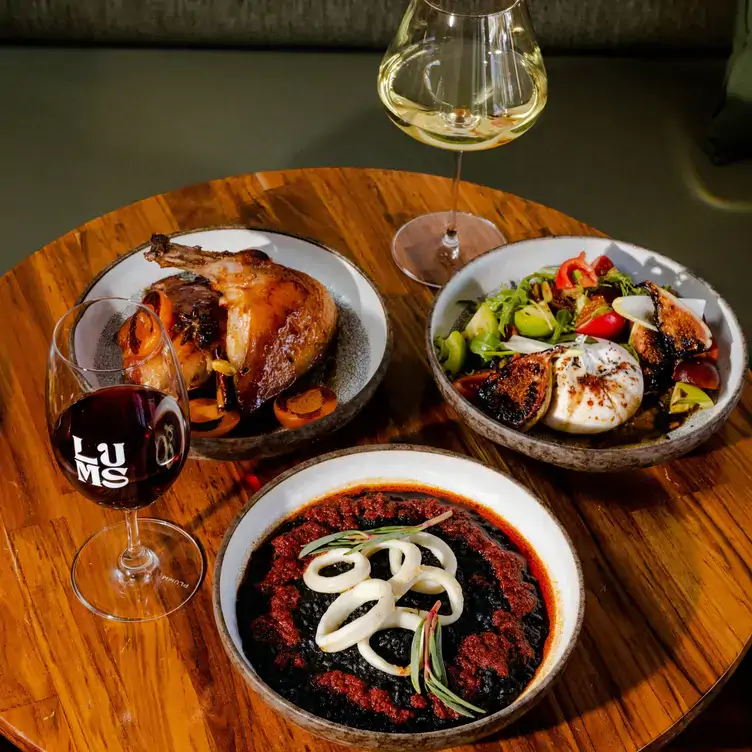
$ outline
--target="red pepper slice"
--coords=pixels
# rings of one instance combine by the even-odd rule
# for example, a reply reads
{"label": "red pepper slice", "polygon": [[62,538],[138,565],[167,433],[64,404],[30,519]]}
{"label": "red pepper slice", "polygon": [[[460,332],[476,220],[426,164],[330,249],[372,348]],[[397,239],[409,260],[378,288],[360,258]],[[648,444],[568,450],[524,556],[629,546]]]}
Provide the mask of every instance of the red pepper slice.
{"label": "red pepper slice", "polygon": [[597,276],[604,276],[610,269],[614,268],[614,264],[609,257],[605,255],[601,255],[593,262],[592,267]]}
{"label": "red pepper slice", "polygon": [[626,319],[614,311],[609,311],[587,321],[575,328],[577,333],[609,340],[615,341],[622,332],[626,323]]}
{"label": "red pepper slice", "polygon": [[[578,257],[572,258],[567,260],[562,263],[557,273],[555,284],[556,288],[562,290],[574,288],[578,286],[584,287],[595,287],[599,284],[597,275],[593,269],[585,260],[585,253],[583,250]],[[574,281],[573,274],[576,270],[580,272],[580,277],[578,281]]]}

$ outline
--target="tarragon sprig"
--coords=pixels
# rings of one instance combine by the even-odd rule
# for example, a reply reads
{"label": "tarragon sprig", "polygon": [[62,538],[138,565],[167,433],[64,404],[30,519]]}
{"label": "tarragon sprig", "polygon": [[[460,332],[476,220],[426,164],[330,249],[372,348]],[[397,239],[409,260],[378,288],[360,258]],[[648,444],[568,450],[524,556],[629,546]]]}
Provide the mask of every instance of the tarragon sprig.
{"label": "tarragon sprig", "polygon": [[317,539],[304,546],[299,555],[300,560],[310,555],[338,548],[349,548],[348,554],[357,552],[368,546],[391,540],[395,540],[419,532],[444,521],[454,514],[452,509],[436,517],[414,526],[386,526],[365,531],[357,530],[348,530],[336,532]]}
{"label": "tarragon sprig", "polygon": [[485,714],[485,710],[470,703],[450,690],[442,651],[442,630],[438,613],[442,602],[438,600],[416,629],[411,647],[411,681],[416,693],[421,694],[420,677],[420,661],[423,657],[423,681],[425,688],[445,705],[464,717],[474,718],[474,713]]}

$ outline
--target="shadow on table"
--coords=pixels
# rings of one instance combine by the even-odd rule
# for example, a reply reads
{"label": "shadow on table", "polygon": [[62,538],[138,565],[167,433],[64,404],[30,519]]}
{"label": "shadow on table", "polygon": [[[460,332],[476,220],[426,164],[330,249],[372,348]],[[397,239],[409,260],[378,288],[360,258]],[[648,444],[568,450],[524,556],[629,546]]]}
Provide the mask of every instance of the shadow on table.
{"label": "shadow on table", "polygon": [[[684,639],[684,621],[677,622],[675,613],[667,611],[655,581],[646,587],[642,556],[649,562],[639,521],[647,516],[658,525],[668,516],[676,525],[676,516],[665,514],[678,492],[656,469],[595,476],[553,468],[489,444],[458,425],[441,401],[426,370],[420,368],[398,342],[393,363],[377,395],[355,420],[336,434],[288,457],[241,464],[266,482],[281,471],[311,457],[345,446],[390,442],[426,444],[474,455],[506,470],[545,500],[569,533],[580,556],[585,578],[587,603],[583,631],[566,671],[554,690],[540,705],[502,734],[503,738],[548,729],[620,700],[629,690],[644,684],[665,665],[677,644]],[[684,591],[678,607],[688,623],[698,596],[691,550],[682,565]],[[219,505],[238,502],[232,491]],[[687,698],[691,703],[693,688],[680,685]],[[199,525],[218,508],[203,511]],[[660,541],[672,531],[661,529],[655,537]]]}

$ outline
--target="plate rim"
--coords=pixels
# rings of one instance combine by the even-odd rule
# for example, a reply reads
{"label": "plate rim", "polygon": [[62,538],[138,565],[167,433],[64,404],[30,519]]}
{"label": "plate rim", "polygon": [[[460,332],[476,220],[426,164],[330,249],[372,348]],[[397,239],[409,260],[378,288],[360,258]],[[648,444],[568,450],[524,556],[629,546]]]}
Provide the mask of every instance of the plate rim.
{"label": "plate rim", "polygon": [[[433,318],[440,299],[453,279],[491,254],[502,253],[511,246],[517,247],[534,242],[552,243],[561,240],[598,241],[604,243],[613,243],[651,254],[661,260],[665,259],[703,284],[725,306],[724,315],[731,320],[739,334],[742,359],[741,377],[724,407],[704,424],[699,426],[682,439],[693,443],[686,451],[690,451],[706,440],[724,424],[739,402],[744,388],[745,376],[749,369],[749,352],[747,338],[733,309],[710,283],[683,264],[659,252],[633,243],[602,235],[547,235],[531,238],[526,238],[497,247],[471,260],[436,293],[428,315],[425,333],[425,348],[434,379],[444,399],[448,402],[444,389],[454,389],[442,370],[435,353],[432,340]],[[669,434],[650,441],[610,447],[587,447],[574,445],[565,441],[557,442],[510,428],[492,419],[456,392],[457,398],[462,410],[467,412],[488,431],[499,433],[511,439],[536,448],[571,452],[580,462],[586,462],[589,457],[605,460],[611,457],[638,457],[647,450],[662,446],[676,446],[677,441]],[[651,461],[649,457],[640,466],[659,464],[667,460],[664,456]],[[559,466],[582,470],[580,466],[562,464],[538,457],[542,461]],[[615,462],[613,470],[627,469],[630,465],[621,467]]]}
{"label": "plate rim", "polygon": [[[330,415],[294,431],[288,429],[249,436],[221,437],[209,439],[191,437],[191,455],[197,458],[218,459],[205,452],[210,446],[221,446],[225,452],[244,451],[242,443],[266,440],[275,435],[290,436],[290,445],[281,450],[286,453],[293,450],[302,443],[333,433],[346,425],[371,399],[386,374],[394,349],[394,331],[386,299],[370,275],[342,253],[313,238],[291,232],[268,227],[251,227],[238,223],[222,223],[163,234],[172,239],[186,235],[219,230],[246,230],[252,232],[276,234],[307,242],[331,254],[349,266],[355,274],[360,275],[371,288],[380,304],[386,329],[385,336],[384,352],[372,376],[350,400]],[[148,241],[124,253],[119,255],[97,273],[89,282],[75,301],[76,306],[86,301],[93,287],[106,275],[124,261],[138,253],[142,253],[152,244]],[[254,447],[244,447],[249,450]]]}
{"label": "plate rim", "polygon": [[[361,742],[366,739],[396,744],[400,740],[409,744],[399,744],[400,748],[408,748],[413,740],[433,742],[448,739],[447,745],[438,746],[431,744],[428,748],[435,749],[462,744],[500,730],[526,713],[540,700],[560,677],[578,643],[584,622],[586,603],[586,587],[581,560],[571,537],[559,519],[540,497],[513,476],[474,457],[435,447],[415,444],[392,443],[361,445],[333,451],[299,463],[273,478],[251,497],[237,513],[225,532],[215,558],[212,580],[212,604],[215,623],[225,650],[234,666],[250,683],[254,691],[286,720],[291,720],[286,714],[301,715],[305,720],[307,729],[331,739],[327,732],[344,733],[350,741]],[[506,708],[456,727],[432,731],[407,733],[383,732],[360,729],[325,719],[292,703],[273,689],[261,678],[248,660],[243,660],[231,637],[222,611],[220,585],[226,550],[239,525],[260,499],[290,477],[316,465],[347,456],[365,453],[377,453],[391,451],[408,451],[443,456],[471,463],[502,476],[516,486],[546,512],[563,537],[575,565],[579,602],[572,636],[558,663],[517,709],[505,715]],[[284,714],[278,706],[286,708]]]}

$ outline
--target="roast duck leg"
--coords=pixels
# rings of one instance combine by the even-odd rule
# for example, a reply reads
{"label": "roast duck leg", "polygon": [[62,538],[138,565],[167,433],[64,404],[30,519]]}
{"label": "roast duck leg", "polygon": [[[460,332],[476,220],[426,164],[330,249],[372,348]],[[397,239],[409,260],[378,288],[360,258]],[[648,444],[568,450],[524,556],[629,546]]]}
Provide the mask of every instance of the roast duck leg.
{"label": "roast duck leg", "polygon": [[289,387],[324,355],[336,331],[337,309],[331,294],[321,283],[304,273],[275,263],[263,251],[252,249],[236,252],[213,252],[173,243],[165,235],[154,235],[145,257],[165,268],[177,268],[196,276],[176,275],[156,283],[145,293],[144,302],[160,288],[172,304],[172,316],[161,316],[173,341],[189,388],[200,386],[210,377],[218,359],[228,364],[238,404],[243,413],[249,414]]}

